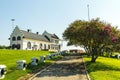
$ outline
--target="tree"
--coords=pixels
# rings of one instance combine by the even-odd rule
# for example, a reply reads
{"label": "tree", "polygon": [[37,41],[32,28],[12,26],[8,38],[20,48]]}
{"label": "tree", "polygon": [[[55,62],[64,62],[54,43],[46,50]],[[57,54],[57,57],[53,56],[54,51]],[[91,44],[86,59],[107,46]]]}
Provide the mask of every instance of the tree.
{"label": "tree", "polygon": [[0,49],[10,49],[10,46],[0,45]]}
{"label": "tree", "polygon": [[113,27],[109,24],[104,23],[106,22],[101,21],[97,18],[98,19],[92,19],[89,23],[88,21],[80,20],[75,21],[69,25],[69,27],[64,31],[63,35],[64,39],[68,41],[70,45],[71,44],[76,45],[83,47],[85,49],[86,53],[91,56],[91,62],[95,62],[99,55],[104,51],[106,47],[113,48],[113,46],[116,42],[117,43],[118,38],[117,38],[118,36],[117,29]]}

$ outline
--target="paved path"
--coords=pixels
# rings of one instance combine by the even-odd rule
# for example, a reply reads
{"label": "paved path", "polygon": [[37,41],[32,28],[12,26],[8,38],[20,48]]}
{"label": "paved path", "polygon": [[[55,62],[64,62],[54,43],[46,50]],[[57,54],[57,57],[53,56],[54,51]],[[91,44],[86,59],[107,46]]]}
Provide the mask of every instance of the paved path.
{"label": "paved path", "polygon": [[82,58],[83,57],[79,54],[68,54],[70,55],[65,55],[65,57],[60,60],[55,62],[54,64],[50,66],[46,69],[45,69],[37,74],[36,76],[31,79],[32,80],[88,80],[85,70],[85,68]]}

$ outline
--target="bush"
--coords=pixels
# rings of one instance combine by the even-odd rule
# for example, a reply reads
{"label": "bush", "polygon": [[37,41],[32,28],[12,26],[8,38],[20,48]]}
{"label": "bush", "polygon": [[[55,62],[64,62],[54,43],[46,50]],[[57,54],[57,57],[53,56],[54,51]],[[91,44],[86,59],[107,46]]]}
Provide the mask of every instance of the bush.
{"label": "bush", "polygon": [[10,49],[10,46],[0,45],[0,49]]}

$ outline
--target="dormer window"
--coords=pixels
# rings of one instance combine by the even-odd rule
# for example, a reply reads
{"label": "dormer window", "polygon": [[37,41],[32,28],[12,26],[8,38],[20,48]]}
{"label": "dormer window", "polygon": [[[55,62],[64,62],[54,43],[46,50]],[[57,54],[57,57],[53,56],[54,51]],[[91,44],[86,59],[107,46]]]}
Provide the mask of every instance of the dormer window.
{"label": "dormer window", "polygon": [[12,38],[12,41],[16,41],[16,37],[14,35]]}
{"label": "dormer window", "polygon": [[21,40],[21,37],[19,36],[18,35],[17,40]]}
{"label": "dormer window", "polygon": [[45,35],[45,39],[46,37],[48,41],[50,41],[49,37]]}

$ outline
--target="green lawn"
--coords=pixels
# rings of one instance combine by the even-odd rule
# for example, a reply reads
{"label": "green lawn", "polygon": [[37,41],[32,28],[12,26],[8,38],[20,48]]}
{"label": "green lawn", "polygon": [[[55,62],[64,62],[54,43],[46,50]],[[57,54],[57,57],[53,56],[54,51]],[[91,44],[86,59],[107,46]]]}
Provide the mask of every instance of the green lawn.
{"label": "green lawn", "polygon": [[40,61],[40,56],[45,55],[51,53],[47,51],[34,51],[20,50],[0,50],[0,64],[3,64],[7,66],[7,73],[4,80],[16,80],[20,77],[29,73],[31,73],[36,72],[34,71],[40,68],[44,68],[46,66],[51,64],[54,60],[55,59],[50,60],[46,60],[46,62],[44,63],[39,63],[39,65],[38,66],[34,66],[28,65],[28,66],[26,70],[25,71],[21,70],[17,70],[16,65],[16,61],[19,60],[26,60],[27,61],[27,65],[28,64],[31,62],[31,58],[33,57],[37,57]]}
{"label": "green lawn", "polygon": [[96,61],[96,63],[92,63],[90,62],[90,58],[84,57],[85,62],[86,64],[87,70],[90,76],[91,80],[120,80],[120,60],[113,58],[99,57]]}

